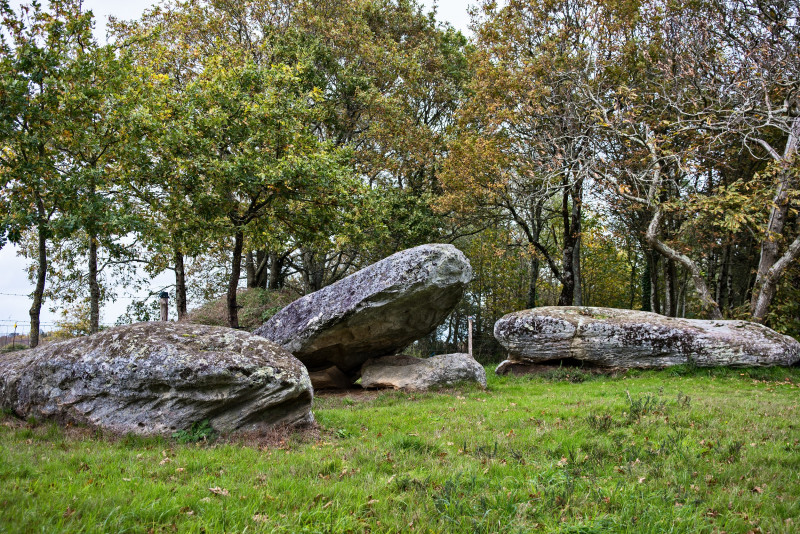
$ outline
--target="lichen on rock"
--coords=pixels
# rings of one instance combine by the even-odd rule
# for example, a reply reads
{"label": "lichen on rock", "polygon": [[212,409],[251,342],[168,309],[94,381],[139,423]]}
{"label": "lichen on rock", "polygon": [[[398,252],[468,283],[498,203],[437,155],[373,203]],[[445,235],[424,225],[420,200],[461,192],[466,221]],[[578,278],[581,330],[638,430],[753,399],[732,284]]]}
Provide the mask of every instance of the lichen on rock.
{"label": "lichen on rock", "polygon": [[361,372],[361,384],[365,389],[377,388],[400,389],[412,391],[423,391],[431,388],[447,386],[462,382],[473,382],[478,384],[482,387],[486,387],[486,378],[485,369],[467,353],[455,353],[434,356],[429,358],[418,358],[401,354],[368,360],[363,366]]}
{"label": "lichen on rock", "polygon": [[762,366],[791,365],[800,360],[800,343],[788,336],[784,336],[760,324],[743,321],[721,320],[703,320],[672,318],[649,312],[594,307],[542,307],[508,314],[496,322],[494,332],[497,339],[509,352],[508,364],[498,368],[504,371],[512,363],[535,363],[570,358],[605,367],[656,368],[682,364],[693,364],[701,367],[720,366]]}
{"label": "lichen on rock", "polygon": [[313,392],[306,368],[288,352],[261,337],[227,328],[164,322],[152,322],[113,328],[94,335],[46,345],[0,358],[0,404],[22,417],[50,418],[87,424],[120,433],[167,435],[207,419],[220,432],[266,428],[276,424],[305,424],[313,421],[311,410]]}
{"label": "lichen on rock", "polygon": [[281,345],[302,361],[312,372],[335,366],[349,377],[356,377],[363,363],[369,359],[397,353],[410,344],[433,331],[458,304],[472,275],[470,264],[464,255],[452,245],[428,244],[399,252],[317,292],[302,297],[284,308],[254,332]]}

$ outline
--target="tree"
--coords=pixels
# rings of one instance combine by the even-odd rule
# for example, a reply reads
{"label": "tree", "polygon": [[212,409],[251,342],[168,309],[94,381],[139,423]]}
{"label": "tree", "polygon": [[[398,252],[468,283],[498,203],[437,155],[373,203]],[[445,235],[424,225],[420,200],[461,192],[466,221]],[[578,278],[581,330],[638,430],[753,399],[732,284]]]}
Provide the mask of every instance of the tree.
{"label": "tree", "polygon": [[[792,239],[783,234],[791,214],[791,191],[796,188],[796,152],[800,123],[795,102],[798,86],[797,4],[783,3],[772,10],[759,2],[704,3],[681,6],[655,1],[641,7],[630,35],[609,55],[609,61],[623,66],[621,82],[615,87],[602,87],[593,95],[605,134],[605,153],[616,155],[606,177],[618,195],[650,210],[652,215],[646,234],[647,241],[667,259],[683,266],[690,274],[706,314],[718,318],[723,315],[703,266],[711,261],[711,251],[719,245],[719,236],[748,230],[763,233],[759,266],[751,291],[750,318],[763,321],[779,279],[800,252],[800,237],[786,246],[780,255],[781,241]],[[710,227],[725,230],[714,237],[680,214],[722,211],[727,215],[712,222]],[[772,188],[769,216],[763,218],[752,215],[747,198]],[[704,248],[686,239],[703,235],[712,239]],[[730,163],[739,162],[738,173]],[[767,166],[757,160],[772,160]]]}
{"label": "tree", "polygon": [[62,114],[62,106],[71,88],[66,79],[67,68],[91,30],[91,15],[79,11],[80,2],[73,0],[52,0],[49,11],[43,11],[39,3],[22,6],[19,13],[13,12],[7,0],[0,3],[2,22],[0,29],[0,159],[0,171],[4,212],[2,229],[10,241],[20,243],[25,232],[30,230],[36,233],[35,286],[30,314],[31,320],[30,347],[36,347],[39,341],[40,314],[48,271],[48,241],[63,234],[68,223],[61,216],[68,188],[64,180],[61,154],[55,141],[69,131],[69,119]]}
{"label": "tree", "polygon": [[196,181],[193,187],[194,208],[208,221],[207,231],[232,240],[231,271],[227,293],[229,325],[238,328],[237,295],[246,232],[273,216],[292,215],[275,210],[275,203],[294,201],[323,206],[329,203],[347,175],[342,153],[321,142],[308,127],[314,112],[311,104],[316,98],[316,91],[304,92],[299,81],[303,66],[276,65],[264,68],[231,50],[226,57],[210,58],[199,75],[187,85],[185,97],[186,110],[177,118],[184,145],[181,167]]}
{"label": "tree", "polygon": [[[563,0],[554,2],[534,1],[512,1],[502,8],[490,0],[482,4],[482,18],[474,22],[477,36],[476,75],[470,98],[462,108],[460,136],[454,141],[445,183],[451,199],[443,204],[445,209],[481,209],[485,217],[500,217],[516,224],[531,250],[531,270],[529,306],[534,306],[540,258],[562,285],[559,305],[581,304],[580,255],[582,214],[585,191],[595,159],[591,140],[596,119],[591,102],[577,88],[588,85],[595,86],[604,73],[596,66],[602,42],[606,37],[599,25],[606,13],[600,3]],[[554,250],[545,246],[545,236],[558,226],[561,236]]]}

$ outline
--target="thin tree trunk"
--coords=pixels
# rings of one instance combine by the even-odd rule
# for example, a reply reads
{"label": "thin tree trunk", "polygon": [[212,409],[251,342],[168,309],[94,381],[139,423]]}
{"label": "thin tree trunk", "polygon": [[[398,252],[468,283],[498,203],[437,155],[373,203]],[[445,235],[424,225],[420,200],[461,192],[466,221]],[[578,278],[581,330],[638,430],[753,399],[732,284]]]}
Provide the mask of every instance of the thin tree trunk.
{"label": "thin tree trunk", "polygon": [[728,305],[729,283],[728,279],[730,267],[731,245],[727,245],[723,250],[722,263],[719,278],[717,284],[717,290],[716,299],[719,304],[721,310],[726,309]]}
{"label": "thin tree trunk", "polygon": [[562,213],[563,230],[562,255],[562,268],[561,277],[562,289],[558,303],[559,306],[572,306],[574,301],[575,281],[573,264],[575,241],[575,236],[573,232],[569,203],[570,196],[565,183],[565,187],[562,197],[562,205],[561,209]]}
{"label": "thin tree trunk", "polygon": [[93,334],[99,332],[99,311],[100,289],[98,279],[97,259],[98,257],[98,243],[96,235],[92,233],[89,237],[89,253],[88,264],[89,278],[90,300],[90,332]]}
{"label": "thin tree trunk", "polygon": [[651,274],[652,264],[652,253],[649,251],[645,251],[645,261],[641,279],[642,290],[641,297],[641,307],[642,311],[653,311],[652,304],[652,278]]}
{"label": "thin tree trunk", "polygon": [[40,221],[37,228],[38,250],[38,258],[36,279],[36,283],[33,298],[33,302],[29,312],[31,322],[29,338],[29,348],[38,347],[40,331],[40,315],[43,299],[43,294],[45,287],[47,268],[47,260],[46,239],[47,231],[43,222]]}
{"label": "thin tree trunk", "polygon": [[253,252],[248,250],[245,257],[245,266],[247,282],[247,288],[254,288],[258,287],[258,283],[256,275],[256,270],[255,261],[253,256]]}
{"label": "thin tree trunk", "polygon": [[187,313],[186,281],[185,274],[184,255],[176,246],[174,253],[175,270],[176,280],[176,304],[178,321],[181,321]]}
{"label": "thin tree trunk", "polygon": [[581,234],[579,233],[576,238],[573,250],[573,275],[575,290],[574,288],[573,306],[583,306],[583,294],[581,268]]}
{"label": "thin tree trunk", "polygon": [[282,277],[285,256],[274,252],[269,252],[269,268],[267,284],[268,289],[273,290],[277,290],[283,287],[283,275]]}
{"label": "thin tree trunk", "polygon": [[650,273],[650,310],[656,313],[661,313],[661,305],[659,287],[659,270],[660,256],[657,256],[655,251],[651,249],[650,255],[651,257],[650,266],[651,264]]}
{"label": "thin tree trunk", "polygon": [[227,302],[228,323],[231,328],[239,328],[237,293],[241,271],[243,244],[244,239],[242,230],[237,230],[235,235],[234,246],[232,254],[231,274],[230,276],[226,302]]}
{"label": "thin tree trunk", "polygon": [[629,245],[627,252],[630,269],[629,288],[629,308],[634,309],[636,297],[636,290],[637,268],[637,259],[632,246]]}
{"label": "thin tree trunk", "polygon": [[677,291],[677,281],[676,266],[674,261],[667,259],[665,267],[665,315],[672,317],[676,317],[678,314]]}
{"label": "thin tree trunk", "polygon": [[527,308],[531,309],[536,307],[537,295],[537,285],[540,269],[540,263],[537,257],[535,256],[531,258],[530,265],[531,272],[530,273],[529,286],[527,302]]}

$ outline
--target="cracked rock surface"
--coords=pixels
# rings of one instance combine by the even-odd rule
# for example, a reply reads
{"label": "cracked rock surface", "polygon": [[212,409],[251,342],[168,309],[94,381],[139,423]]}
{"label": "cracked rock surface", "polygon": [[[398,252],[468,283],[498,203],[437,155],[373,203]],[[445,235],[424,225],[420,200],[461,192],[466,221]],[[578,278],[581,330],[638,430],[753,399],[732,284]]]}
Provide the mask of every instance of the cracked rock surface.
{"label": "cracked rock surface", "polygon": [[117,433],[168,434],[207,419],[217,431],[256,430],[278,424],[304,424],[313,422],[311,411],[313,392],[306,368],[288,352],[261,337],[228,328],[168,322],[151,322],[113,328],[94,335],[50,344],[0,357],[0,404],[22,417],[50,418],[100,427]]}
{"label": "cracked rock surface", "polygon": [[800,343],[788,336],[782,335],[760,324],[735,320],[703,320],[672,318],[649,312],[595,307],[543,307],[507,314],[495,323],[494,333],[496,338],[509,352],[508,363],[504,362],[498,370],[508,368],[510,363],[536,363],[552,360],[572,358],[603,367],[656,368],[682,364],[693,364],[701,367],[724,366],[788,366],[800,361]]}
{"label": "cracked rock surface", "polygon": [[470,264],[461,251],[448,244],[428,244],[399,252],[316,292],[306,295],[284,308],[254,332],[284,347],[304,363],[311,372],[335,366],[348,376],[356,376],[364,362],[371,358],[396,354],[411,343],[433,331],[458,304],[472,275]]}

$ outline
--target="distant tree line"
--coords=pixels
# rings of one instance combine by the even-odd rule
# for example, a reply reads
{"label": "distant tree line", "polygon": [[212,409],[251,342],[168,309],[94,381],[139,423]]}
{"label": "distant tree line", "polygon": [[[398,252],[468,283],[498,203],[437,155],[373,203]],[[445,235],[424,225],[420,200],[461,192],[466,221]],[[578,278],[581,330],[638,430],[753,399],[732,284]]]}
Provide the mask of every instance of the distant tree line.
{"label": "distant tree line", "polygon": [[[100,329],[100,308],[122,287],[145,287],[150,277],[173,270],[177,316],[184,318],[189,301],[225,297],[229,326],[239,327],[237,292],[244,286],[308,294],[394,252],[424,242],[453,242],[469,256],[476,275],[463,302],[430,341],[453,347],[465,342],[467,316],[474,316],[479,350],[492,351],[491,330],[497,318],[516,309],[555,304],[637,308],[677,316],[750,319],[800,335],[800,228],[798,221],[800,110],[800,7],[793,1],[705,0],[683,4],[664,1],[509,0],[504,6],[484,0],[474,14],[471,40],[423,10],[416,0],[171,0],[147,10],[139,21],[112,21],[106,45],[93,36],[93,19],[78,0],[52,0],[46,10],[36,3],[16,10],[0,0],[0,161],[3,240],[18,244],[31,261],[32,295],[30,345],[38,344],[40,310],[45,300],[84,316],[90,333]],[[135,303],[128,312],[131,320],[149,318],[147,303]]]}

